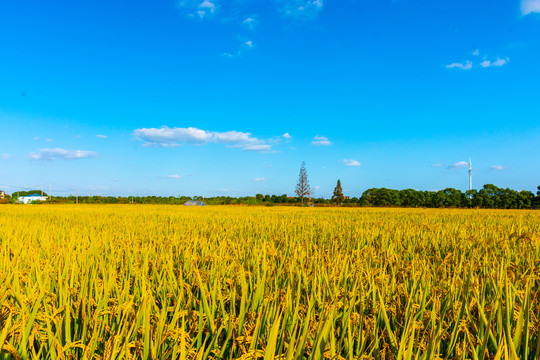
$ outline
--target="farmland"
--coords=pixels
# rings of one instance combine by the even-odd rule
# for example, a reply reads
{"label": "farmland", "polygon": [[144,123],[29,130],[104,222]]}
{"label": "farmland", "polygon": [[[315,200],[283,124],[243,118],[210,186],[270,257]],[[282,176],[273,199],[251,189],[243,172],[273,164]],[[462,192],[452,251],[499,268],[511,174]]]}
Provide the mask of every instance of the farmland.
{"label": "farmland", "polygon": [[193,208],[159,205],[41,205],[37,206],[3,206],[0,215],[0,358],[87,359],[215,359],[219,358],[342,359],[531,359],[540,357],[540,212],[527,210],[412,209],[257,207],[217,207]]}

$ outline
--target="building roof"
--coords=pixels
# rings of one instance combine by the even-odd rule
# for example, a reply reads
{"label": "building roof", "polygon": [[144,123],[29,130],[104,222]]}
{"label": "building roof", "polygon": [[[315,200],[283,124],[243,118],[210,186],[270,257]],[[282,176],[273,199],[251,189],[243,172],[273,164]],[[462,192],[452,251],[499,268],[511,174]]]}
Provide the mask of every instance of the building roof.
{"label": "building roof", "polygon": [[199,201],[189,200],[184,203],[185,206],[206,206],[206,203]]}

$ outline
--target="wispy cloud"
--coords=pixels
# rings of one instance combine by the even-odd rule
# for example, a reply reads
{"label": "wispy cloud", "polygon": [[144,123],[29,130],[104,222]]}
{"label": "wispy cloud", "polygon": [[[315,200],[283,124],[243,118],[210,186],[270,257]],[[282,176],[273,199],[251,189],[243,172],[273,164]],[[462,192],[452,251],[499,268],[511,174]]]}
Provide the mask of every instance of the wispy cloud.
{"label": "wispy cloud", "polygon": [[444,165],[440,163],[435,163],[430,166],[434,167],[443,167]]}
{"label": "wispy cloud", "polygon": [[9,154],[0,154],[0,159],[5,160],[10,159],[12,156]]}
{"label": "wispy cloud", "polygon": [[274,137],[268,140],[270,143],[274,144],[278,144],[282,142],[288,143],[291,141],[292,137],[289,133],[282,134],[284,135]]}
{"label": "wispy cloud", "polygon": [[[250,14],[247,2],[240,1],[208,0],[178,0],[177,5],[178,9],[186,16],[190,18],[204,20],[220,17],[228,22],[240,23],[252,31],[258,21],[257,14]],[[323,0],[273,0],[272,2],[279,12],[285,17],[300,20],[309,20],[315,18],[323,8]]]}
{"label": "wispy cloud", "polygon": [[341,161],[347,166],[358,167],[362,165],[359,161],[352,159],[345,159]]}
{"label": "wispy cloud", "polygon": [[500,171],[507,170],[507,167],[500,165],[491,165],[490,168],[492,170]]}
{"label": "wispy cloud", "polygon": [[203,144],[212,143],[223,144],[229,147],[236,147],[246,151],[270,152],[273,147],[265,141],[254,137],[251,133],[236,131],[217,132],[204,130],[192,127],[184,128],[172,128],[164,126],[160,128],[143,128],[134,130],[133,134],[137,140],[144,141],[144,146],[151,147],[175,147],[187,144]]}
{"label": "wispy cloud", "polygon": [[466,62],[462,63],[455,62],[447,65],[446,66],[447,69],[455,69],[468,70],[472,69],[473,65],[472,61],[468,60]]}
{"label": "wispy cloud", "polygon": [[267,144],[256,144],[252,145],[247,145],[242,147],[242,150],[245,151],[264,152],[269,152],[272,150],[272,146]]}
{"label": "wispy cloud", "polygon": [[104,139],[108,137],[105,135],[100,134],[96,135],[96,138],[99,138]]}
{"label": "wispy cloud", "polygon": [[242,21],[242,24],[247,28],[250,30],[251,30],[255,29],[257,22],[258,21],[254,18],[252,17],[248,17]]}
{"label": "wispy cloud", "polygon": [[30,153],[29,155],[30,159],[35,160],[53,160],[62,159],[69,160],[89,158],[95,157],[99,154],[93,151],[77,150],[70,150],[58,148],[53,149],[45,148],[46,149],[41,149],[37,152]]}
{"label": "wispy cloud", "polygon": [[277,0],[278,4],[280,4],[280,10],[283,15],[287,17],[291,17],[296,19],[309,20],[315,18],[320,12],[323,8],[323,0]]}
{"label": "wispy cloud", "polygon": [[[471,70],[470,69],[481,67],[480,68],[494,67],[492,66],[499,67],[507,64],[511,60],[507,57],[504,58],[498,57],[494,60],[487,60],[487,56],[483,56],[483,60],[479,64],[475,65],[472,60],[467,60],[464,62],[457,62],[451,63],[445,66],[448,69]],[[477,49],[472,52],[472,56],[480,56],[480,51],[481,50]]]}
{"label": "wispy cloud", "polygon": [[321,136],[315,136],[312,141],[311,144],[315,146],[328,146],[332,144],[327,137]]}
{"label": "wispy cloud", "polygon": [[51,138],[48,138],[44,141],[48,142],[52,142],[55,141]]}
{"label": "wispy cloud", "polygon": [[527,15],[531,13],[540,13],[540,0],[522,0],[521,5],[521,11],[523,16]]}
{"label": "wispy cloud", "polygon": [[180,179],[181,177],[180,175],[176,174],[171,174],[173,175],[168,175],[167,178],[172,179]]}
{"label": "wispy cloud", "polygon": [[488,67],[492,67],[494,66],[499,67],[505,65],[509,62],[509,58],[508,57],[503,59],[501,58],[497,58],[495,61],[485,60],[479,65],[484,68]]}
{"label": "wispy cloud", "polygon": [[177,2],[177,6],[189,17],[203,19],[214,14],[217,8],[216,1],[202,0],[181,0]]}
{"label": "wispy cloud", "polygon": [[258,178],[254,178],[253,181],[256,182],[265,182],[267,181],[266,178],[262,177],[256,177]]}
{"label": "wispy cloud", "polygon": [[239,48],[236,52],[227,52],[223,53],[223,56],[227,58],[233,58],[238,57],[245,53],[247,51],[253,49],[255,45],[253,41],[251,40],[245,40],[247,41],[243,41]]}
{"label": "wispy cloud", "polygon": [[459,161],[447,167],[450,169],[455,169],[468,167],[468,162],[464,161]]}

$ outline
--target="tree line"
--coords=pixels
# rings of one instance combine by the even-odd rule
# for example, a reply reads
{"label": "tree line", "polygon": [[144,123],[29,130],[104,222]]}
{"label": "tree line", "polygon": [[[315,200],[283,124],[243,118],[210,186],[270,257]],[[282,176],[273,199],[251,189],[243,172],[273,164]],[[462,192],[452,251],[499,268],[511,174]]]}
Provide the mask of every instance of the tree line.
{"label": "tree line", "polygon": [[[519,209],[540,209],[540,186],[538,186],[536,195],[528,190],[518,191],[507,188],[501,188],[491,184],[486,184],[479,190],[469,190],[465,192],[452,188],[436,191],[424,191],[412,189],[399,190],[383,188],[372,188],[364,191],[360,197],[344,197],[341,182],[338,178],[336,186],[330,199],[314,198],[309,182],[305,162],[302,162],[295,190],[295,196],[281,195],[257,194],[253,196],[240,197],[220,196],[214,197],[190,196],[171,196],[167,197],[155,196],[131,196],[127,197],[101,196],[58,196],[44,202],[49,203],[111,204],[163,204],[180,205],[190,200],[200,200],[209,205],[263,205],[267,206],[286,205],[353,206],[392,207],[455,208]],[[15,202],[17,197],[42,192],[39,190],[14,192],[5,202]]]}
{"label": "tree line", "polygon": [[[518,191],[507,188],[501,188],[491,184],[484,185],[482,189],[463,192],[452,188],[436,191],[425,191],[410,189],[399,190],[383,188],[372,188],[364,191],[360,197],[347,198],[343,195],[340,181],[334,191],[332,198],[326,199],[322,197],[309,199],[316,206],[357,206],[390,207],[459,208],[519,209],[540,209],[540,185],[536,194],[529,191]],[[196,196],[192,197],[186,196],[135,196],[131,197],[115,196],[57,196],[43,203],[116,204],[160,204],[181,205],[190,200],[200,200],[209,205],[247,205],[270,206],[280,205],[301,206],[306,204],[306,199],[299,196],[256,194],[255,196],[237,197],[224,196],[210,197]]]}

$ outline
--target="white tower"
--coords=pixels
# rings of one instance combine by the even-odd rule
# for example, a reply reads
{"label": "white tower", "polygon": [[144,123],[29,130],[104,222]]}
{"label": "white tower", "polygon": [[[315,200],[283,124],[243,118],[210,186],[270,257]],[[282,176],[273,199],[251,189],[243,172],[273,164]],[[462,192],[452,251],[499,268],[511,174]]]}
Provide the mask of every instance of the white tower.
{"label": "white tower", "polygon": [[472,190],[472,166],[471,157],[469,160],[469,190]]}

